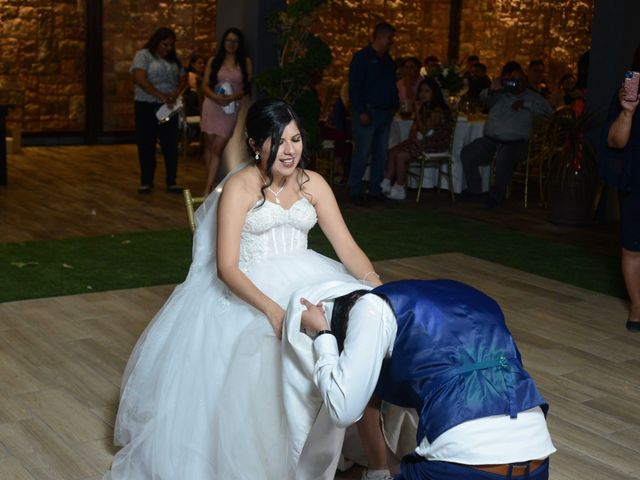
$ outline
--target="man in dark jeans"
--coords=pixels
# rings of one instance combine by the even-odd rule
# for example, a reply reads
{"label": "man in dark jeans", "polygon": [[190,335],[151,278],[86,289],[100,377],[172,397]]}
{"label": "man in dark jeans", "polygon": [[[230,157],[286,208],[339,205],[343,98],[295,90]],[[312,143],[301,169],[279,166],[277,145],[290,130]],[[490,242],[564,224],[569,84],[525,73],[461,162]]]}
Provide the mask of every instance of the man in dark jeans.
{"label": "man in dark jeans", "polygon": [[366,169],[368,159],[371,154],[371,172],[369,186],[369,199],[384,200],[380,185],[383,179],[386,166],[389,133],[393,115],[399,105],[394,64],[388,52],[393,42],[395,27],[385,22],[377,25],[374,30],[372,43],[354,55],[350,65],[349,76],[349,97],[351,105],[354,138],[356,143],[349,176],[349,199],[359,205],[365,204],[362,178]]}
{"label": "man in dark jeans", "polygon": [[529,138],[532,126],[533,114],[551,115],[552,111],[548,102],[539,94],[527,88],[527,84],[523,70],[517,62],[509,61],[503,68],[501,77],[493,81],[487,92],[483,92],[481,99],[489,108],[489,115],[484,128],[484,136],[473,141],[462,149],[461,159],[467,184],[467,193],[471,195],[480,195],[482,191],[481,179],[479,171],[479,165],[489,165],[495,156],[496,162],[495,181],[489,193],[486,206],[490,209],[503,200],[515,166],[526,160]]}

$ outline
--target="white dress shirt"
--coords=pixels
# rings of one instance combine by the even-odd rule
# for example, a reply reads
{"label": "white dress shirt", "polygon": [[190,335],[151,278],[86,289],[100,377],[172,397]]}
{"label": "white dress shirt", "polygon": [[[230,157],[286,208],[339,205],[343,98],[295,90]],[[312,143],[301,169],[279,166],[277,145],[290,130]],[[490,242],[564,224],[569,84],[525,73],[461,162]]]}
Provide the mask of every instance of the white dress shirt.
{"label": "white dress shirt", "polygon": [[[376,295],[365,295],[356,302],[350,313],[347,336],[345,340],[343,352],[339,354],[335,336],[326,334],[320,336],[312,343],[315,357],[314,381],[320,392],[333,422],[340,426],[347,426],[360,419],[377,383],[383,359],[391,355],[397,331],[397,324],[394,314],[386,302]],[[512,419],[507,415],[485,417],[464,422],[444,432],[431,443],[425,437],[416,449],[416,453],[428,459],[473,465],[510,463],[545,458],[555,452],[542,411],[537,407],[518,414],[518,418]]]}

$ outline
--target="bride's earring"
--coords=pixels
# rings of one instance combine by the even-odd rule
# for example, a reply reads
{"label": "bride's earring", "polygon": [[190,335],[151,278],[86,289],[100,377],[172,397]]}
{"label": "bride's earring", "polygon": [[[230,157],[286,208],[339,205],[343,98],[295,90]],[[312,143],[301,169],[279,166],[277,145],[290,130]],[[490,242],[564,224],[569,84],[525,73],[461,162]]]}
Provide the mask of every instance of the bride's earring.
{"label": "bride's earring", "polygon": [[258,161],[260,160],[260,156],[259,152],[255,152],[255,160]]}

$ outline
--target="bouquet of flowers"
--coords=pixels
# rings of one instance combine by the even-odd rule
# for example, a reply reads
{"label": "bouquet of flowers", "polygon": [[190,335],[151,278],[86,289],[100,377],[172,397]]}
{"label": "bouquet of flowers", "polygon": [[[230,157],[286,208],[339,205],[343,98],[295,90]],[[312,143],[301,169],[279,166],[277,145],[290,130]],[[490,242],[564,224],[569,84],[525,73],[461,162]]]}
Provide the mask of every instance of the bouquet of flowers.
{"label": "bouquet of flowers", "polygon": [[457,95],[462,91],[465,85],[464,79],[457,66],[455,65],[449,65],[445,66],[442,66],[432,71],[428,76],[437,81],[443,91],[447,91],[449,95]]}

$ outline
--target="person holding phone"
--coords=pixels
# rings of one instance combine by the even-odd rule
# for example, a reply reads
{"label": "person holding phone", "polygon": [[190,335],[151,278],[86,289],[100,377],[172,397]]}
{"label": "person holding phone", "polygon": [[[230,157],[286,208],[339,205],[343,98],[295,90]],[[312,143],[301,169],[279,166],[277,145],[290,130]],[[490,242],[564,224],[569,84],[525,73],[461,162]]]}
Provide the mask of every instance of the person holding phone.
{"label": "person holding phone", "polygon": [[600,173],[608,183],[618,188],[620,213],[622,271],[630,301],[629,314],[626,324],[627,330],[640,333],[640,118],[638,118],[638,82],[640,75],[640,44],[634,54],[633,64],[612,102],[604,132],[607,138],[602,141],[599,156]]}

